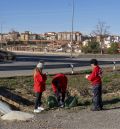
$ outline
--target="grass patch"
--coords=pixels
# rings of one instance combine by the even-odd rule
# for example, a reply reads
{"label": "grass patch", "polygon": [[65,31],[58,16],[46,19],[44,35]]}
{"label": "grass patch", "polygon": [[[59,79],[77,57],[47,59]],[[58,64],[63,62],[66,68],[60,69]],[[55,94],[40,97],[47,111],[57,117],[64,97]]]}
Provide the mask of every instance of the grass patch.
{"label": "grass patch", "polygon": [[[107,107],[114,108],[119,106],[120,104],[120,69],[119,69],[114,72],[113,73],[112,68],[109,68],[105,69],[104,67],[103,72],[103,79],[102,77],[103,85],[103,97],[104,105]],[[80,73],[75,75],[71,75],[67,74],[66,76],[68,77],[68,89],[70,93],[72,96],[76,96],[78,99],[78,106],[87,107],[91,105],[91,95],[92,97],[91,89],[91,85],[85,78],[85,74],[91,73],[91,70],[84,70],[86,71],[81,71]],[[28,76],[24,77],[23,76],[19,77],[16,77],[0,78],[0,93],[1,91],[2,93],[1,88],[5,88],[18,95],[23,96],[28,99],[32,101],[34,101],[33,82],[33,78],[32,76]],[[44,104],[46,104],[46,100],[49,95],[52,94],[51,84],[52,76],[50,75],[48,75],[46,85],[47,90],[46,91],[43,96],[43,100]]]}

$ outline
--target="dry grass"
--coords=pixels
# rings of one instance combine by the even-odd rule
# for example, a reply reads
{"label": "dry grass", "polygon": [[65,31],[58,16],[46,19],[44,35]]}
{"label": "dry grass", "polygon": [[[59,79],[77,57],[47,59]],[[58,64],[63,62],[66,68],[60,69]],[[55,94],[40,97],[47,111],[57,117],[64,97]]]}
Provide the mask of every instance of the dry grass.
{"label": "dry grass", "polygon": [[[119,67],[116,71],[112,71],[111,67],[106,69],[103,69],[103,96],[104,104],[109,107],[118,107],[120,103],[120,71]],[[73,75],[67,75],[69,81],[68,82],[68,89],[71,95],[73,96],[77,96],[79,104],[77,105],[81,106],[85,106],[86,107],[91,104],[91,95],[92,95],[91,91],[90,87],[91,88],[90,84],[85,78],[85,74],[89,72],[88,71],[84,71],[79,74]],[[33,102],[34,100],[33,84],[33,80],[32,76],[28,76],[26,77],[18,77],[4,78],[0,78],[0,92],[2,92],[1,87],[5,88],[11,92],[29,100]],[[51,84],[52,76],[50,75],[48,76],[47,85],[47,89],[43,96],[43,103],[45,104],[46,99],[51,93],[52,95]],[[33,106],[32,104],[31,106]]]}

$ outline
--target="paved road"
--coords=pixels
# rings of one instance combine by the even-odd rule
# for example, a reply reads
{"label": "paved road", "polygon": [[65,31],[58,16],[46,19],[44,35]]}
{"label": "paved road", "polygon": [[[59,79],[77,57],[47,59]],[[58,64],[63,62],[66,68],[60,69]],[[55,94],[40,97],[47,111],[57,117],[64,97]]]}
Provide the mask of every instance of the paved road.
{"label": "paved road", "polygon": [[[75,68],[73,69],[76,71],[81,70],[79,69],[91,68],[87,66],[90,66],[89,62],[90,58],[78,58],[76,57],[71,59],[69,56],[53,55],[42,55],[24,54],[17,54],[16,61],[12,62],[0,62],[0,77],[7,76],[25,75],[31,75],[32,71],[35,67],[37,63],[41,60],[43,60],[45,63],[45,72],[51,73],[62,72],[70,72],[71,70],[70,64],[73,64]],[[109,65],[113,65],[114,58],[98,58],[100,66],[101,65],[105,65],[105,66]],[[119,65],[120,63],[120,59],[118,58],[116,58],[116,64]]]}

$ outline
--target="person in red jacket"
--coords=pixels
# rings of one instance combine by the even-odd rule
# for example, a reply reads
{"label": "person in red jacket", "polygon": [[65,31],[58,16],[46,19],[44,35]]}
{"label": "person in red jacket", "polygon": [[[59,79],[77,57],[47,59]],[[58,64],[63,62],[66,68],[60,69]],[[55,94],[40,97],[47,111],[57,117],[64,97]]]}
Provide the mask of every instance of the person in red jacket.
{"label": "person in red jacket", "polygon": [[95,59],[93,59],[90,61],[92,69],[92,73],[90,75],[86,75],[86,77],[90,82],[91,80],[92,85],[93,95],[93,103],[94,107],[93,107],[92,111],[97,111],[102,110],[103,106],[102,101],[102,83],[101,79],[102,75],[102,71],[98,64],[98,61]]}
{"label": "person in red jacket", "polygon": [[45,90],[46,82],[47,78],[45,73],[44,75],[42,72],[43,67],[43,63],[39,62],[36,67],[34,71],[34,91],[36,96],[35,103],[35,107],[34,112],[38,113],[42,111],[43,110],[45,109],[42,107],[41,106],[41,100],[42,94]]}
{"label": "person in red jacket", "polygon": [[64,107],[65,93],[66,95],[67,85],[67,78],[64,74],[60,73],[58,74],[56,74],[53,78],[52,83],[52,87],[53,91],[55,94],[57,98],[58,104],[60,107]]}

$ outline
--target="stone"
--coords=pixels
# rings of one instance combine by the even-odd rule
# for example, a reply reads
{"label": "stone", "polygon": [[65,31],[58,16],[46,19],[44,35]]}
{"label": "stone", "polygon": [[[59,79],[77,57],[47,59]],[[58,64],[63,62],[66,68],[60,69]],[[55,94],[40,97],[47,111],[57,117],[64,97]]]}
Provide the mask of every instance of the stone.
{"label": "stone", "polygon": [[29,113],[18,111],[12,111],[2,116],[1,119],[4,120],[14,121],[15,120],[22,121],[26,121],[33,118],[34,116],[34,115]]}

